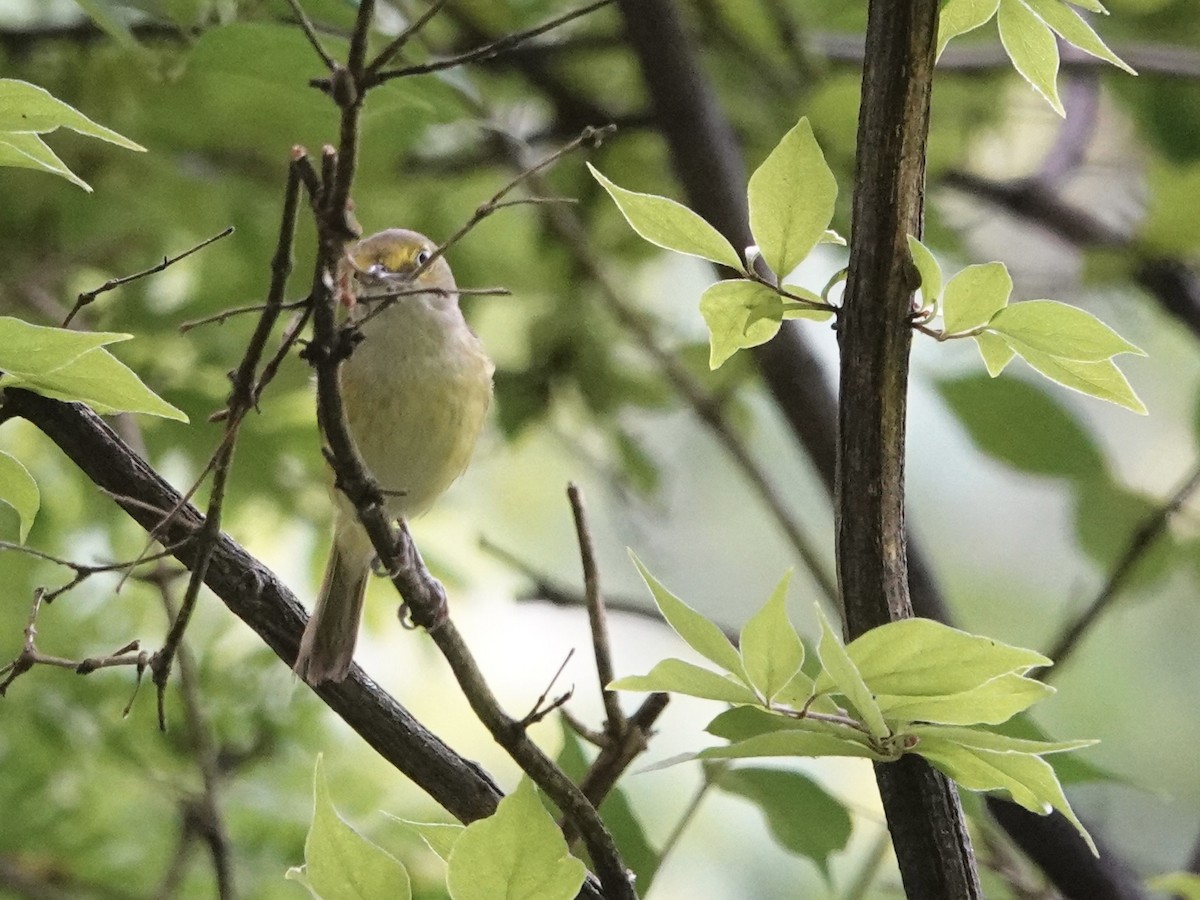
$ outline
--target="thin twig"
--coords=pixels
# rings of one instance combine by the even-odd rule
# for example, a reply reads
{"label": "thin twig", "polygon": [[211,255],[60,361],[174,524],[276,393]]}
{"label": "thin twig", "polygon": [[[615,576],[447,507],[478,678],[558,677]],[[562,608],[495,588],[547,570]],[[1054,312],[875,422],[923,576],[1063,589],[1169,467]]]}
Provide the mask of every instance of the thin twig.
{"label": "thin twig", "polygon": [[610,4],[614,0],[595,0],[585,6],[572,10],[527,30],[511,33],[485,45],[448,58],[391,70],[373,72],[369,86],[380,84],[393,79],[437,72],[474,62],[482,62],[496,57],[532,39]]}
{"label": "thin twig", "polygon": [[430,6],[415,20],[390,42],[366,67],[364,75],[368,84],[374,81],[380,70],[390,62],[428,23],[445,5],[448,0],[433,0]]}
{"label": "thin twig", "polygon": [[326,67],[331,71],[335,69],[337,63],[324,47],[317,34],[313,24],[306,14],[298,0],[288,0],[289,5],[293,11],[307,39]]}
{"label": "thin twig", "polygon": [[[223,324],[230,318],[240,315],[255,312],[261,313],[267,306],[263,303],[258,303],[227,309],[217,313],[197,319],[185,321],[179,325],[178,330],[183,334],[195,328],[212,323]],[[286,310],[302,308],[309,302],[307,298],[282,304],[280,308]]]}
{"label": "thin twig", "polygon": [[518,723],[520,727],[527,728],[531,725],[541,721],[551,712],[561,707],[574,695],[574,685],[547,705],[546,701],[558,680],[574,655],[574,648],[571,648],[568,652],[544,691],[539,696],[528,713]]}
{"label": "thin twig", "polygon": [[1095,623],[1108,609],[1119,594],[1138,563],[1151,549],[1165,530],[1170,519],[1200,487],[1200,464],[1198,464],[1163,505],[1151,513],[1133,532],[1125,549],[1100,591],[1082,612],[1060,632],[1047,656],[1055,662],[1055,668],[1039,670],[1042,678],[1048,680],[1074,652],[1083,638]]}
{"label": "thin twig", "polygon": [[615,678],[612,662],[604,601],[600,588],[599,575],[582,495],[577,485],[571,482],[566,489],[571,506],[580,552],[583,574],[585,595],[595,659],[595,664],[606,715],[605,731],[615,737],[622,735],[626,728],[626,721],[615,691],[610,690],[608,686]]}
{"label": "thin twig", "polygon": [[234,226],[229,226],[221,232],[206,239],[174,257],[164,257],[162,261],[154,266],[131,275],[108,280],[98,288],[79,294],[74,305],[65,318],[61,327],[67,328],[79,311],[96,300],[100,294],[140,279],[160,272],[172,265],[234,232]]}
{"label": "thin twig", "polygon": [[286,183],[277,248],[271,262],[272,276],[268,291],[266,304],[238,367],[231,376],[232,385],[228,400],[225,435],[211,461],[213,480],[206,513],[198,539],[199,545],[186,590],[163,645],[151,660],[151,669],[157,692],[158,722],[161,730],[166,731],[165,692],[173,662],[197,602],[220,531],[223,505],[239,430],[245,416],[254,406],[256,399],[256,377],[265,347],[280,313],[287,282],[293,266],[292,251],[298,213],[301,182],[301,159],[294,156]]}

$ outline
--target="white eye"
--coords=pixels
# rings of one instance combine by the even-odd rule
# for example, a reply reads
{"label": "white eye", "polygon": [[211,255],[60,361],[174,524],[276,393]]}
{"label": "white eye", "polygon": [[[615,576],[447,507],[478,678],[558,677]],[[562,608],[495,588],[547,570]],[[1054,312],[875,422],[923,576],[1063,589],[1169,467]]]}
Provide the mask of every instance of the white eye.
{"label": "white eye", "polygon": [[426,247],[418,252],[415,257],[415,261],[418,266],[424,265],[428,262],[432,255],[432,251]]}
{"label": "white eye", "polygon": [[366,271],[369,275],[377,277],[388,274],[390,270],[382,263],[374,263]]}

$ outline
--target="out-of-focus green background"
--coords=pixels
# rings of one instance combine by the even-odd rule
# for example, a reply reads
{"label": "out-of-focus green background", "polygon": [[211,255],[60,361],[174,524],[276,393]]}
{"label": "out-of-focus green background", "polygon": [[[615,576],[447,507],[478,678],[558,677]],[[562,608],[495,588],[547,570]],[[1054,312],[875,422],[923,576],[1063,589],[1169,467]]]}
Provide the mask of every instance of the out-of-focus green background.
{"label": "out-of-focus green background", "polygon": [[[1147,258],[1191,264],[1200,245],[1200,10],[1187,0],[1115,0],[1093,23],[1116,51],[1137,50],[1141,76],[1078,63],[1059,75],[1069,117],[1063,123],[1001,57],[994,23],[950,48],[934,89],[927,239],[947,269],[998,258],[1011,267],[1017,300],[1049,296],[1088,308],[1149,353],[1123,366],[1152,413],[1146,419],[1048,385],[1019,366],[989,382],[972,347],[915,341],[908,446],[909,517],[961,627],[1042,650],[1100,589],[1135,528],[1197,465],[1197,338],[1133,280]],[[305,83],[323,70],[281,0],[94,0],[84,5],[121,25],[104,34],[71,0],[0,0],[0,76],[29,80],[147,148],[141,155],[62,131],[47,140],[94,193],[32,170],[0,168],[0,314],[54,325],[79,292],[145,267],[233,224],[237,233],[155,277],[105,295],[81,317],[85,327],[135,333],[114,352],[192,420],[189,425],[143,417],[119,426],[178,488],[190,486],[223,431],[205,419],[220,406],[253,321],[245,316],[180,334],[179,324],[264,297],[290,148],[336,139],[334,107]],[[534,207],[514,207],[486,221],[449,254],[460,285],[512,290],[463,303],[498,367],[495,413],[468,474],[412,529],[431,566],[447,582],[454,616],[509,710],[528,710],[573,648],[560,684],[575,684],[570,711],[594,726],[602,719],[584,614],[528,600],[531,580],[480,547],[484,539],[568,588],[581,582],[565,487],[573,479],[585,489],[607,590],[650,605],[624,549],[630,547],[680,596],[723,623],[739,626],[789,567],[798,567],[790,598],[794,623],[813,635],[815,588],[779,529],[705,427],[606,309],[594,281]],[[134,682],[126,668],[81,676],[42,667],[18,679],[0,703],[0,897],[212,897],[212,871],[200,844],[180,858],[181,810],[201,786],[177,694],[169,694],[170,732],[158,733],[149,688],[122,719]],[[444,239],[512,175],[494,134],[514,133],[545,153],[603,114],[623,127],[588,159],[623,186],[680,197],[661,138],[645,127],[643,86],[614,10],[608,8],[557,31],[517,57],[388,84],[366,106],[355,210],[366,231],[402,224]],[[1096,832],[1145,876],[1184,867],[1200,828],[1195,633],[1199,630],[1197,508],[1185,504],[1113,609],[1092,629],[1034,718],[1054,736],[1101,738],[1083,757],[1115,777],[1070,785],[1070,799]],[[346,818],[411,865],[422,897],[440,896],[440,864],[383,812],[429,820],[445,814],[373,754],[210,594],[187,635],[211,735],[231,765],[220,794],[240,893],[246,897],[301,897],[282,872],[302,860],[315,755],[323,751],[334,798]],[[806,114],[842,187],[835,227],[847,235],[863,11],[841,1],[709,0],[681,6],[751,166]],[[659,252],[635,237],[574,154],[553,169],[552,190],[581,201],[572,208],[621,296],[650,320],[659,339],[715,392],[782,499],[832,559],[832,516],[825,492],[742,354],[711,375],[697,297],[714,276],[704,264]],[[329,511],[306,364],[290,358],[240,437],[224,528],[311,602],[325,557]],[[883,825],[870,767],[855,760],[799,764],[851,809],[855,829],[847,852],[833,856],[830,877],[774,844],[756,807],[712,790],[658,875],[650,897],[839,897],[859,872]],[[428,726],[511,788],[517,772],[474,719],[428,640],[398,627],[389,585],[374,585],[358,661]],[[33,428],[18,420],[0,428],[0,447],[23,461],[41,485],[42,505],[29,546],[84,562],[133,558],[145,537]],[[149,585],[96,575],[40,613],[41,650],[72,659],[109,652],[135,638],[154,649],[165,635],[162,601]],[[1035,186],[1129,238],[1123,247],[1081,247],[948,184],[962,172],[1001,182],[1043,176]],[[560,0],[454,0],[407,53],[408,61],[459,51],[564,11]],[[35,586],[65,583],[70,570],[0,550],[0,660],[18,654]],[[625,787],[652,843],[664,842],[701,781],[694,765],[628,776]],[[673,634],[646,618],[611,616],[618,674],[642,673],[664,655],[686,655]],[[674,699],[645,758],[651,762],[704,745],[712,704]],[[353,3],[304,0],[332,52],[343,54]],[[789,280],[818,289],[845,261],[844,250],[824,247]],[[312,254],[312,225],[302,217],[292,298],[302,298]],[[827,326],[804,327],[835,384],[836,344]],[[380,2],[380,40],[401,28],[416,5]],[[895,868],[887,860],[870,896],[900,896]],[[0,539],[17,540],[17,516],[0,504]],[[551,752],[561,742],[557,723],[533,729]],[[989,873],[990,897],[1010,890]]]}

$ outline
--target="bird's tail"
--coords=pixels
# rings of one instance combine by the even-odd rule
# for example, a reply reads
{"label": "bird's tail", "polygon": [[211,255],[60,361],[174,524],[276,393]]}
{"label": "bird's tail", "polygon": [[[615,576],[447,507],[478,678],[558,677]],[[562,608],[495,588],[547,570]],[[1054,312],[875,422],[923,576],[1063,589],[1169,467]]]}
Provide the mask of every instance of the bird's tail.
{"label": "bird's tail", "polygon": [[358,554],[350,552],[335,536],[316,607],[305,628],[294,669],[308,684],[315,686],[328,681],[340,682],[345,679],[352,663],[370,568]]}

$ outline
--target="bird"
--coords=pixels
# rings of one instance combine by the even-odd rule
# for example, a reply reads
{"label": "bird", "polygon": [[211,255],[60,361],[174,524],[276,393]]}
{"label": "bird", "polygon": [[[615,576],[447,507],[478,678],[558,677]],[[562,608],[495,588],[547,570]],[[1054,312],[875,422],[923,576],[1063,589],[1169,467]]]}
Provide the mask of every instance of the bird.
{"label": "bird", "polygon": [[[339,268],[340,293],[350,310],[349,319],[360,323],[361,339],[339,368],[340,391],[349,432],[364,463],[382,490],[389,517],[406,520],[424,512],[466,470],[492,398],[494,365],[462,315],[451,267],[431,240],[418,232],[394,227],[364,238],[349,248]],[[293,670],[311,686],[344,681],[352,664],[368,578],[376,552],[349,499],[331,485],[335,508],[332,546],[314,611],[305,628]]]}

